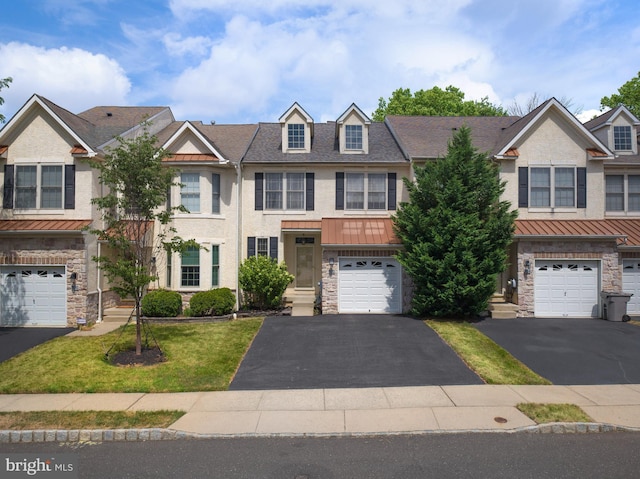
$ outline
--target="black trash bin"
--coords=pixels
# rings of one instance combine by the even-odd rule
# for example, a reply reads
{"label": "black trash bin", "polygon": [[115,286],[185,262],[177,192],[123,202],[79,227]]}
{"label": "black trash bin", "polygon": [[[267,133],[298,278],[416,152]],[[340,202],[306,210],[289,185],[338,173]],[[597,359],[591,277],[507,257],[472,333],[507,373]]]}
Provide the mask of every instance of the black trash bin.
{"label": "black trash bin", "polygon": [[601,297],[603,301],[603,318],[609,321],[629,321],[629,317],[627,314],[627,304],[633,294],[622,292],[605,292],[601,292]]}

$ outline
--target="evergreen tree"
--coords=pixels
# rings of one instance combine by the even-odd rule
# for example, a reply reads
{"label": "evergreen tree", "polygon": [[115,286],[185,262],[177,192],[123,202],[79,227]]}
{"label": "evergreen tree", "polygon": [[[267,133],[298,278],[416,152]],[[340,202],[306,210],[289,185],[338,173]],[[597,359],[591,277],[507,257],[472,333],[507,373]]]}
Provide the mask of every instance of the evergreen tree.
{"label": "evergreen tree", "polygon": [[394,218],[394,227],[405,248],[398,255],[398,259],[414,282],[413,313],[417,315],[452,316],[458,317],[476,314],[486,309],[490,298],[495,290],[497,274],[506,269],[507,247],[511,243],[517,211],[511,211],[510,202],[499,200],[506,184],[499,179],[498,166],[472,146],[470,128],[462,127],[449,141],[447,156],[415,169],[415,182],[404,179],[409,195],[409,202],[401,204]]}

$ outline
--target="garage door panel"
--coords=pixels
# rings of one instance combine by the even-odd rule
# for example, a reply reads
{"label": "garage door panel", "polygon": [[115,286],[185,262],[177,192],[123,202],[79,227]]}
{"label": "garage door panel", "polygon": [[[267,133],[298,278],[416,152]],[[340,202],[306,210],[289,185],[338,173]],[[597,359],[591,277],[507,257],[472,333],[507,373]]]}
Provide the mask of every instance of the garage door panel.
{"label": "garage door panel", "polygon": [[598,262],[590,260],[583,261],[575,260],[564,261],[560,260],[537,260],[535,268],[534,288],[535,300],[535,315],[541,317],[597,317],[599,313],[599,275]]}
{"label": "garage door panel", "polygon": [[394,259],[386,258],[360,258],[356,259],[342,258],[339,261],[338,295],[339,305],[339,312],[346,313],[397,313],[401,312],[401,302],[400,287],[401,269],[399,265]]}
{"label": "garage door panel", "polygon": [[622,290],[627,293],[631,293],[632,295],[627,305],[627,313],[631,315],[640,315],[640,260],[636,259],[631,260],[623,260]]}
{"label": "garage door panel", "polygon": [[5,326],[66,326],[66,293],[65,268],[61,266],[5,266],[0,268],[0,325]]}

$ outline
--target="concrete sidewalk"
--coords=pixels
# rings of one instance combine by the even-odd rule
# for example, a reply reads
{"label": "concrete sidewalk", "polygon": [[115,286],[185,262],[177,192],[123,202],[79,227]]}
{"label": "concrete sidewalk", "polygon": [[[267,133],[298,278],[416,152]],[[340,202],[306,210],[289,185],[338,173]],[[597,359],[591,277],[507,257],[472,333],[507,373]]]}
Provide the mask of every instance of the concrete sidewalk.
{"label": "concrete sidewalk", "polygon": [[595,424],[569,428],[571,432],[589,432],[603,430],[602,426],[627,429],[640,429],[640,385],[572,386],[527,386],[475,385],[471,386],[443,386],[336,389],[201,392],[154,394],[133,393],[121,394],[32,394],[0,395],[0,411],[89,410],[151,410],[174,409],[188,411],[183,417],[168,428],[185,437],[202,436],[343,435],[418,433],[466,431],[481,432],[536,430],[536,424],[517,410],[515,405],[524,402],[547,403],[569,403],[579,405],[593,420]]}

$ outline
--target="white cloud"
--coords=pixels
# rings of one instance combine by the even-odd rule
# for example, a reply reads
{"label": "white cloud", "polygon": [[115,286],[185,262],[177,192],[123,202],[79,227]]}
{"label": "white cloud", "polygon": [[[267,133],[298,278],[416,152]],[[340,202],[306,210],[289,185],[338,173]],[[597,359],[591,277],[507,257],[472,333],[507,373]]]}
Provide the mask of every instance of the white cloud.
{"label": "white cloud", "polygon": [[212,43],[210,39],[203,36],[199,36],[183,38],[179,33],[169,33],[163,36],[163,42],[169,55],[174,56],[183,56],[187,55],[198,56],[202,56],[206,54]]}
{"label": "white cloud", "polygon": [[33,93],[40,94],[72,112],[78,112],[96,105],[126,104],[126,98],[131,86],[126,74],[116,61],[101,54],[95,54],[76,48],[47,49],[21,43],[12,42],[7,44],[0,44],[0,56],[2,60],[3,76],[11,76],[13,81],[8,89],[1,91],[6,103],[2,106],[5,116],[13,115]]}

